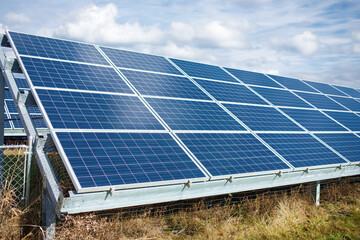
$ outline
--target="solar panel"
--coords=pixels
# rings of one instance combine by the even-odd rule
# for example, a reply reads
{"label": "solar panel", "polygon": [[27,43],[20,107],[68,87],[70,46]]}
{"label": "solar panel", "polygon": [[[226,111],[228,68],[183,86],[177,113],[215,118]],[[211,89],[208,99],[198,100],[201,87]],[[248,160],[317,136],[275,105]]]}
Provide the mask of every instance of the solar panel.
{"label": "solar panel", "polygon": [[16,114],[10,114],[10,119],[13,119],[12,122],[14,126],[15,129],[19,129],[23,128],[23,127],[19,114],[15,113]]}
{"label": "solar panel", "polygon": [[4,96],[5,100],[9,100],[13,101],[12,96],[9,90],[5,90],[4,92]]}
{"label": "solar panel", "polygon": [[247,71],[229,68],[224,68],[236,77],[243,82],[247,84],[255,85],[272,87],[279,88],[283,88],[283,87],[265,75],[261,73]]}
{"label": "solar panel", "polygon": [[292,109],[282,109],[284,112],[308,130],[311,131],[346,131],[346,129],[319,111],[317,110]]}
{"label": "solar panel", "polygon": [[81,188],[124,185],[139,183],[144,183],[205,177],[204,175],[184,151],[178,145],[168,133],[102,133],[58,132],[57,135],[61,143],[69,163],[73,170]]}
{"label": "solar panel", "polygon": [[360,112],[360,102],[355,100],[355,99],[344,97],[339,97],[331,96],[331,98],[338,102],[349,109],[353,111],[357,111]]}
{"label": "solar panel", "polygon": [[15,105],[13,100],[5,100],[5,103],[9,111],[9,113],[16,113],[18,112]]}
{"label": "solar panel", "polygon": [[133,93],[132,91],[116,72],[113,68],[81,64],[41,59],[22,57],[22,61],[32,82],[35,86],[59,88],[75,89],[99,91],[127,93]]}
{"label": "solar panel", "polygon": [[354,162],[360,162],[360,138],[353,134],[349,133],[341,133],[337,134],[316,134],[317,138],[318,137],[327,144],[349,160],[349,161]]}
{"label": "solar panel", "polygon": [[277,170],[287,169],[290,168],[251,134],[212,133],[179,133],[177,135],[194,154],[197,158],[213,176],[228,175]]}
{"label": "solar panel", "polygon": [[162,126],[141,101],[135,96],[128,96],[104,94],[77,92],[37,89],[37,93],[54,128],[81,129],[136,129],[159,130],[165,130]]}
{"label": "solar panel", "polygon": [[174,130],[245,130],[242,126],[220,107],[215,102],[204,102],[180,100],[146,98],[146,100],[151,106],[170,127]]}
{"label": "solar panel", "polygon": [[109,64],[96,48],[92,44],[87,44],[70,41],[55,39],[14,32],[9,32],[11,38],[14,43],[19,54],[24,55],[36,56],[48,58],[60,59],[72,61],[92,63],[96,64],[109,65]]}
{"label": "solar panel", "polygon": [[126,77],[139,92],[143,95],[163,96],[170,97],[186,98],[195,99],[200,99],[211,100],[206,94],[187,78],[185,77],[174,76],[143,72],[127,70],[122,70],[122,72]]}
{"label": "solar panel", "polygon": [[17,77],[16,76],[15,81],[19,89],[29,89],[29,86],[26,80],[26,78],[21,78]]}
{"label": "solar panel", "polygon": [[199,63],[182,60],[176,59],[171,58],[171,60],[187,74],[192,77],[206,78],[208,79],[221,80],[226,81],[235,82],[239,82],[219,67],[217,66]]}
{"label": "solar panel", "polygon": [[224,106],[228,109],[237,117],[248,126],[251,130],[258,131],[302,131],[302,129],[295,124],[290,120],[274,108],[268,107],[248,106],[244,105],[224,104]]}
{"label": "solar panel", "polygon": [[171,63],[162,56],[158,56],[147,54],[123,50],[104,47],[100,47],[101,49],[117,67],[127,68],[158,72],[175,74],[182,75]]}
{"label": "solar panel", "polygon": [[260,134],[258,135],[281,155],[291,164],[296,168],[309,167],[315,166],[337,164],[342,164],[347,162],[341,158],[324,145],[308,134],[303,134],[297,133],[290,134],[280,133],[278,134]]}
{"label": "solar panel", "polygon": [[325,111],[326,115],[327,114],[348,128],[353,131],[360,131],[360,117],[350,112],[339,112]]}
{"label": "solar panel", "polygon": [[11,129],[10,121],[7,120],[9,119],[7,115],[8,114],[4,114],[4,128],[7,129]]}
{"label": "solar panel", "polygon": [[295,107],[312,108],[311,106],[295,95],[291,92],[287,90],[282,90],[266,88],[256,87],[252,87],[253,89],[273,104],[277,106],[286,106]]}
{"label": "solar panel", "polygon": [[347,110],[329,98],[325,95],[315,94],[298,92],[296,94],[298,95],[314,106],[319,109],[341,110]]}
{"label": "solar panel", "polygon": [[319,92],[301,81],[297,79],[285,77],[273,75],[269,75],[270,77],[274,79],[281,84],[287,88],[293,90],[297,90],[311,92]]}
{"label": "solar panel", "polygon": [[219,101],[223,101],[234,102],[244,103],[259,104],[268,105],[267,103],[243,85],[227,83],[211,81],[205,80],[195,79],[197,83],[198,83],[207,91],[214,97]]}
{"label": "solar panel", "polygon": [[348,95],[355,98],[360,98],[360,92],[359,92],[356,90],[352,88],[340,86],[333,86],[335,87]]}
{"label": "solar panel", "polygon": [[328,84],[315,82],[309,81],[304,81],[308,84],[315,88],[319,91],[325,94],[337,95],[338,96],[346,96],[345,94]]}

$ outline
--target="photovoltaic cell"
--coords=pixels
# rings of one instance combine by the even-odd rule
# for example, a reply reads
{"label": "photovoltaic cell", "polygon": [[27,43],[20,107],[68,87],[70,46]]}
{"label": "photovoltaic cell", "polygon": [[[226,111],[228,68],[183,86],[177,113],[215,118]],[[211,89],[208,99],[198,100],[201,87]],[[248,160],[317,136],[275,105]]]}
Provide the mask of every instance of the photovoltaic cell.
{"label": "photovoltaic cell", "polygon": [[308,167],[315,166],[337,164],[342,164],[347,162],[341,158],[310,135],[308,134],[283,134],[260,134],[258,135],[281,155],[291,164],[296,168]]}
{"label": "photovoltaic cell", "polygon": [[295,107],[312,108],[311,106],[295,95],[291,92],[287,90],[281,90],[266,88],[256,87],[252,87],[253,89],[273,104],[277,106],[286,106]]}
{"label": "photovoltaic cell", "polygon": [[168,133],[102,133],[58,132],[57,135],[60,141],[71,166],[82,188],[123,185],[187,179],[204,177],[204,175],[188,156],[172,138]]}
{"label": "photovoltaic cell", "polygon": [[156,130],[165,130],[162,126],[139,99],[135,96],[126,96],[103,94],[75,92],[37,89],[37,93],[54,128],[79,129],[133,129]]}
{"label": "photovoltaic cell", "polygon": [[171,60],[187,74],[192,77],[206,78],[208,79],[221,80],[226,81],[235,82],[239,82],[219,67],[217,66],[199,63],[182,60],[176,59],[171,58]]}
{"label": "photovoltaic cell", "polygon": [[219,101],[223,101],[234,102],[244,103],[259,104],[268,105],[267,103],[243,85],[227,83],[211,81],[205,80],[195,79],[197,83],[198,83],[207,91],[214,97]]}
{"label": "photovoltaic cell", "polygon": [[360,131],[360,117],[350,112],[338,112],[326,111],[326,115],[327,114],[348,128],[353,131]]}
{"label": "photovoltaic cell", "polygon": [[316,108],[321,109],[341,110],[347,110],[341,106],[325,95],[316,94],[308,93],[297,92],[296,94],[307,101],[308,102],[316,107]]}
{"label": "photovoltaic cell", "polygon": [[179,100],[146,98],[147,101],[151,106],[170,127],[174,130],[245,130],[242,126],[220,107],[216,103],[210,102],[203,102]]}
{"label": "photovoltaic cell", "polygon": [[346,96],[345,94],[328,84],[315,82],[309,81],[304,81],[308,84],[315,88],[319,91],[325,94],[337,95],[338,96]]}
{"label": "photovoltaic cell", "polygon": [[168,73],[182,75],[168,60],[161,56],[157,56],[148,54],[140,53],[129,51],[104,47],[100,47],[102,50],[117,67],[121,67],[126,68],[143,70],[150,71]]}
{"label": "photovoltaic cell", "polygon": [[248,126],[251,130],[258,131],[303,131],[303,130],[282,114],[274,108],[270,107],[247,106],[243,105],[227,104],[223,105],[228,109],[237,117]]}
{"label": "photovoltaic cell", "polygon": [[357,111],[360,112],[360,102],[352,98],[340,97],[331,96],[332,100],[333,99],[344,106],[353,111]]}
{"label": "photovoltaic cell", "polygon": [[280,109],[283,111],[297,122],[299,123],[308,130],[311,131],[346,131],[346,129],[319,111],[317,110],[292,109]]}
{"label": "photovoltaic cell", "polygon": [[179,133],[178,136],[197,158],[213,176],[228,175],[236,174],[257,172],[277,170],[288,169],[289,167],[280,159],[251,134],[210,133]]}
{"label": "photovoltaic cell", "polygon": [[297,79],[285,77],[272,75],[269,75],[270,77],[274,79],[281,84],[287,88],[293,90],[298,90],[310,92],[319,92],[301,81]]}
{"label": "photovoltaic cell", "polygon": [[353,134],[349,133],[342,133],[338,134],[316,134],[317,138],[318,137],[323,141],[342,155],[352,162],[359,162],[360,160],[360,138]]}
{"label": "photovoltaic cell", "polygon": [[224,68],[240,80],[245,83],[248,84],[263,86],[273,87],[278,88],[283,88],[283,87],[265,75],[261,73],[247,71],[235,69],[228,68]]}
{"label": "photovoltaic cell", "polygon": [[113,68],[81,64],[65,62],[23,57],[22,60],[29,76],[34,86],[60,88],[75,89],[99,91],[127,93],[133,93],[132,91],[116,72]]}
{"label": "photovoltaic cell", "polygon": [[360,98],[360,92],[359,92],[356,90],[352,88],[339,86],[333,86],[335,87],[348,95],[355,98]]}
{"label": "photovoltaic cell", "polygon": [[9,119],[7,115],[8,114],[4,114],[4,128],[7,129],[11,129],[10,121],[7,120]]}
{"label": "photovoltaic cell", "polygon": [[82,62],[92,63],[105,65],[109,65],[109,64],[96,48],[93,45],[69,41],[49,38],[25,34],[13,32],[9,32],[10,36],[14,43],[20,55],[25,55],[36,56],[50,58],[59,59]]}
{"label": "photovoltaic cell", "polygon": [[172,97],[211,100],[206,94],[187,78],[185,77],[174,76],[143,72],[127,70],[121,70],[126,77],[140,93],[140,94],[145,95],[161,96]]}
{"label": "photovoltaic cell", "polygon": [[9,111],[9,113],[16,113],[18,112],[15,105],[13,100],[5,100],[5,103]]}
{"label": "photovoltaic cell", "polygon": [[15,82],[16,82],[18,88],[21,89],[29,89],[29,86],[25,78],[15,78]]}
{"label": "photovoltaic cell", "polygon": [[17,114],[10,114],[10,118],[13,119],[12,122],[14,126],[15,129],[24,128],[21,121],[19,114],[15,113]]}

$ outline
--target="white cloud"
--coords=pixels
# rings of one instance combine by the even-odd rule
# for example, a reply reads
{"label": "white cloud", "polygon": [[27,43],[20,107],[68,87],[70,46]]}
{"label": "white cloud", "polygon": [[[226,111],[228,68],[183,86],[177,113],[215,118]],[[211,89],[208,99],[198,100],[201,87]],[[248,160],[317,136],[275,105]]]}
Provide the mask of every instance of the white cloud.
{"label": "white cloud", "polygon": [[125,44],[129,43],[133,44],[138,43],[157,43],[161,41],[164,33],[155,26],[142,26],[137,22],[126,22],[122,24],[117,23],[118,13],[117,7],[112,3],[111,3],[101,7],[92,4],[86,7],[71,13],[65,17],[59,28],[53,29],[42,29],[41,31],[49,35],[60,36],[64,36],[89,42],[99,42],[111,44]]}
{"label": "white cloud", "polygon": [[20,23],[18,24],[29,23],[31,21],[30,18],[29,18],[25,15],[21,13],[11,12],[9,12],[9,13],[5,15],[5,20],[10,23]]}
{"label": "white cloud", "polygon": [[1,23],[0,24],[0,34],[5,33],[5,30],[8,28],[6,26]]}
{"label": "white cloud", "polygon": [[305,55],[309,55],[313,54],[317,51],[319,47],[318,44],[318,40],[316,35],[309,31],[305,31],[301,34],[295,35],[292,39],[292,45],[300,52]]}

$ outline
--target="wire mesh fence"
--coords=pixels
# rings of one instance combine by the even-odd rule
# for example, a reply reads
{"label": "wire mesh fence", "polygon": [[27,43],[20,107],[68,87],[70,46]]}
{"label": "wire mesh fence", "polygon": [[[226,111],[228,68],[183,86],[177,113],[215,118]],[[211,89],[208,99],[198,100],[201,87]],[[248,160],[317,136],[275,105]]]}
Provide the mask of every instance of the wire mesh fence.
{"label": "wire mesh fence", "polygon": [[29,190],[26,186],[28,178],[29,172],[29,150],[28,146],[24,145],[5,145],[0,147],[0,187],[1,193],[6,191],[8,193],[10,192],[16,202],[20,206],[25,199],[25,197]]}

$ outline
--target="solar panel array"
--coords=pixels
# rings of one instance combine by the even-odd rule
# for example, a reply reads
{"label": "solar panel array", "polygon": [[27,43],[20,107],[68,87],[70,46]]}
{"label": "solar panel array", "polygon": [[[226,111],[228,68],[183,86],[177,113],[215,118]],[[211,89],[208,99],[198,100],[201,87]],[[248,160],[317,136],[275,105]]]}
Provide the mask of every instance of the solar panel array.
{"label": "solar panel array", "polygon": [[[202,180],[215,177],[240,176],[244,174],[263,174],[286,170],[330,166],[360,161],[359,152],[360,113],[356,90],[295,79],[240,70],[135,52],[63,40],[41,37],[8,31],[8,36],[24,71],[29,85],[50,130],[60,154],[77,190],[82,192],[107,189],[111,186],[121,188],[158,185],[193,180]],[[352,143],[344,147],[343,143]]]}

